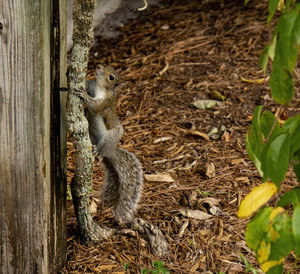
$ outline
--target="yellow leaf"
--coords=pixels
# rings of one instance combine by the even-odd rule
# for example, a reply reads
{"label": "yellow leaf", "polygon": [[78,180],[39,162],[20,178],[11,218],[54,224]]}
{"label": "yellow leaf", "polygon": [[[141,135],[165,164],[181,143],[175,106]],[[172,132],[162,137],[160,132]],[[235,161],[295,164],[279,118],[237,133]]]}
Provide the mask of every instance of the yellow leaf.
{"label": "yellow leaf", "polygon": [[239,209],[238,214],[237,214],[239,218],[244,218],[249,217],[263,205],[277,192],[277,188],[275,184],[271,182],[267,182],[260,185],[252,189],[252,190],[244,199],[241,203]]}
{"label": "yellow leaf", "polygon": [[279,232],[277,231],[272,227],[271,227],[269,231],[269,234],[272,242],[275,242],[280,236]]}
{"label": "yellow leaf", "polygon": [[269,220],[271,221],[275,218],[277,214],[284,212],[284,209],[282,207],[278,207],[274,209],[273,209],[270,215]]}
{"label": "yellow leaf", "polygon": [[242,77],[241,76],[241,80],[244,82],[258,84],[263,83],[265,79],[264,78],[258,79],[252,79],[254,80],[250,79],[246,79]]}
{"label": "yellow leaf", "polygon": [[266,261],[268,258],[270,254],[271,249],[271,245],[269,242],[268,244],[263,240],[261,243],[259,248],[257,252],[258,252],[258,261],[260,264]]}
{"label": "yellow leaf", "polygon": [[271,268],[277,265],[280,265],[284,260],[284,258],[279,259],[281,260],[275,261],[268,261],[264,263],[261,265],[261,269],[265,272],[266,272]]}

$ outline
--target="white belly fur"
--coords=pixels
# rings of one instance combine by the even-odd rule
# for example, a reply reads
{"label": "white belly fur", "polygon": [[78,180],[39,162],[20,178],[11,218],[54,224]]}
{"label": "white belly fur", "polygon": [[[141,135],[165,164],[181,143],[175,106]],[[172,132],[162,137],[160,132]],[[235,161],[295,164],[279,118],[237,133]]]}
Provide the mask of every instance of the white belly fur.
{"label": "white belly fur", "polygon": [[101,100],[105,99],[106,95],[105,90],[98,87],[95,93],[95,97],[93,97],[97,100]]}

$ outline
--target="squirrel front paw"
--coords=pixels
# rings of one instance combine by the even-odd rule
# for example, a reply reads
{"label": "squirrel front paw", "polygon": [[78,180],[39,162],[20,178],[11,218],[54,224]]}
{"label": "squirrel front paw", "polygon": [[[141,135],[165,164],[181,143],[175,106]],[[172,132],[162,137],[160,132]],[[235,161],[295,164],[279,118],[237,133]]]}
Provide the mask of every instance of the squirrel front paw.
{"label": "squirrel front paw", "polygon": [[99,152],[97,146],[96,145],[92,145],[92,152],[95,157],[98,156],[99,156]]}
{"label": "squirrel front paw", "polygon": [[84,98],[86,94],[86,91],[84,90],[74,90],[74,94],[80,97],[80,98]]}

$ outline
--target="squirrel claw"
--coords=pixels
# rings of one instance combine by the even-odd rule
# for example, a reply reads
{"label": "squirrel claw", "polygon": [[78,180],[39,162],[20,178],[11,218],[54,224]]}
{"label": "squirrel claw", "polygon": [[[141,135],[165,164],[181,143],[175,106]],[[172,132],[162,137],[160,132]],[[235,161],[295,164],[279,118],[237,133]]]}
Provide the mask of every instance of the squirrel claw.
{"label": "squirrel claw", "polygon": [[98,156],[98,152],[97,147],[96,145],[92,145],[92,152],[94,156]]}
{"label": "squirrel claw", "polygon": [[82,98],[84,98],[84,96],[86,92],[85,90],[74,90],[74,94]]}

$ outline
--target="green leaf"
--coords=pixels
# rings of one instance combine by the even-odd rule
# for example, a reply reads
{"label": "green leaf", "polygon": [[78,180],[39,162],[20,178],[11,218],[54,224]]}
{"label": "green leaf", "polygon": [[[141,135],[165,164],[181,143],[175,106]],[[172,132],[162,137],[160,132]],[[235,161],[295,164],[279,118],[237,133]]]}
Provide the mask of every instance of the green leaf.
{"label": "green leaf", "polygon": [[300,148],[293,156],[293,160],[297,161],[296,162],[293,167],[295,173],[297,177],[299,182],[300,182]]}
{"label": "green leaf", "polygon": [[268,44],[263,50],[260,55],[259,62],[259,63],[262,68],[264,72],[265,74],[268,62],[268,58],[269,58],[273,61],[274,60],[275,52],[277,41],[277,32],[275,29],[271,43]]}
{"label": "green leaf", "polygon": [[294,248],[295,253],[298,258],[300,255],[300,205],[296,206],[298,207],[295,207],[292,219],[292,225],[294,240],[295,243]]}
{"label": "green leaf", "polygon": [[[261,117],[261,122],[260,120],[261,127],[261,131],[265,139],[267,139],[269,135],[272,128],[274,129],[273,130],[271,135],[269,138],[270,141],[274,136],[279,134],[281,130],[279,124],[279,123],[275,117],[272,113],[268,111],[264,111]],[[273,128],[273,125],[275,122],[275,127]]]}
{"label": "green leaf", "polygon": [[287,205],[292,203],[295,209],[296,206],[300,206],[300,186],[298,186],[291,190],[290,190],[283,195],[278,203],[278,206],[281,207],[287,206]]}
{"label": "green leaf", "polygon": [[264,207],[252,218],[248,224],[246,231],[246,240],[249,247],[254,250],[257,250],[262,240],[266,237],[266,233],[269,221],[269,218],[272,211],[272,208],[268,207]]}
{"label": "green leaf", "polygon": [[291,6],[291,4],[292,0],[286,0],[285,3],[285,12],[288,12]]}
{"label": "green leaf", "polygon": [[268,53],[269,56],[272,61],[274,60],[275,52],[277,41],[277,32],[275,31],[273,35],[273,38],[269,48]]}
{"label": "green leaf", "polygon": [[265,145],[262,141],[263,137],[261,130],[260,119],[263,107],[261,106],[257,106],[254,111],[254,114],[252,120],[252,124],[248,131],[246,138],[246,147],[250,158],[258,170],[261,176],[263,176],[263,173],[261,167],[261,163],[262,153]]}
{"label": "green leaf", "polygon": [[283,125],[282,129],[289,133],[291,137],[291,144],[290,151],[290,155],[293,155],[299,148],[300,150],[300,114],[297,115],[292,117],[285,121],[284,125]]}
{"label": "green leaf", "polygon": [[251,272],[254,274],[257,274],[262,272],[259,270],[257,271],[247,260],[243,255],[244,254],[240,253],[240,256],[246,268],[246,270],[245,268],[246,273]]}
{"label": "green leaf", "polygon": [[285,213],[286,214],[277,214],[273,221],[271,221],[271,224],[268,229],[267,237],[268,241],[271,245],[270,255],[267,261],[278,261],[287,256],[292,250],[294,246],[294,242],[293,237],[291,230],[292,226],[291,221],[289,216]]}
{"label": "green leaf", "polygon": [[152,261],[152,266],[155,268],[161,268],[165,266],[163,265],[165,265],[163,261]]}
{"label": "green leaf", "polygon": [[267,181],[269,177],[277,186],[279,188],[281,182],[285,177],[287,168],[289,164],[290,148],[290,138],[289,134],[284,132],[279,134],[269,141],[263,152],[262,165],[262,170],[264,174],[263,181]]}
{"label": "green leaf", "polygon": [[283,264],[278,264],[280,265],[277,265],[271,268],[271,269],[266,272],[268,274],[282,274],[283,272]]}
{"label": "green leaf", "polygon": [[124,270],[126,271],[130,268],[130,264],[128,263],[124,263]]}
{"label": "green leaf", "polygon": [[298,53],[299,36],[300,22],[299,15],[300,4],[297,4],[295,8],[291,11],[282,15],[279,20],[277,25],[277,29],[279,33],[279,37],[276,45],[275,54],[270,80],[270,84],[272,95],[275,101],[281,104],[288,104],[293,97],[294,91],[292,75],[293,70],[296,64]]}
{"label": "green leaf", "polygon": [[298,27],[300,24],[300,18],[299,14],[300,8],[300,4],[298,3],[296,7],[296,13],[298,10],[298,15],[295,21],[295,26],[291,34],[291,39],[295,44],[299,46],[300,44],[300,28]]}
{"label": "green leaf", "polygon": [[269,7],[268,5],[269,14],[267,20],[267,21],[268,26],[278,6],[279,2],[279,0],[269,0]]}
{"label": "green leaf", "polygon": [[267,63],[268,65],[269,51],[270,47],[268,44],[262,51],[260,54],[259,61],[259,63],[264,72],[265,73],[266,73]]}
{"label": "green leaf", "polygon": [[251,0],[245,0],[245,4],[246,4]]}

